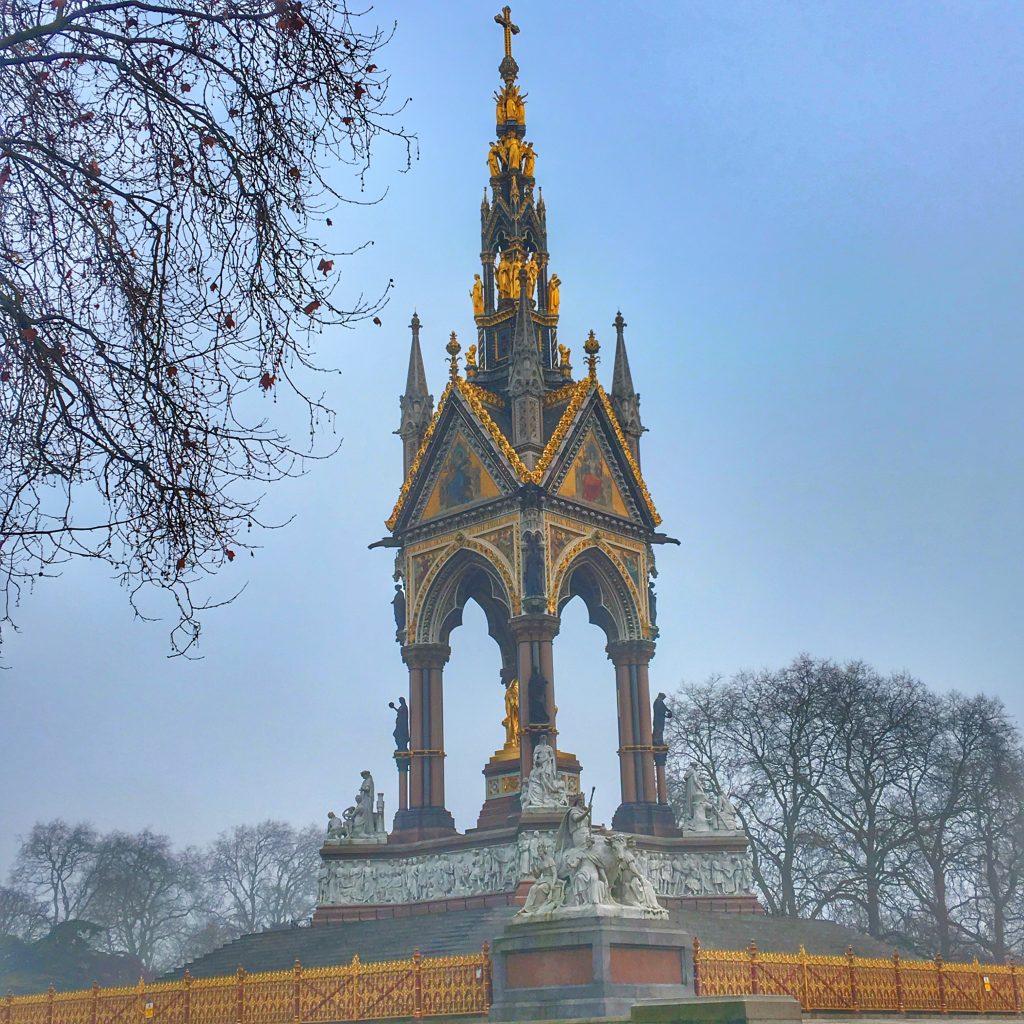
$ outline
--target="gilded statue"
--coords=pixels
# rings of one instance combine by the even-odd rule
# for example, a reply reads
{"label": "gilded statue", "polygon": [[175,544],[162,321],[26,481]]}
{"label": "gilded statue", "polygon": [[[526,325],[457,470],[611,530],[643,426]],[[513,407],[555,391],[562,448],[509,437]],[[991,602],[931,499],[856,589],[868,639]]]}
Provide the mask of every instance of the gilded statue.
{"label": "gilded statue", "polygon": [[519,746],[521,732],[520,719],[519,686],[518,679],[513,678],[505,687],[505,718],[501,721],[506,733],[505,748],[511,748]]}
{"label": "gilded statue", "polygon": [[534,177],[536,154],[533,147],[533,142],[528,142],[523,150],[523,174],[527,177]]}
{"label": "gilded statue", "polygon": [[499,295],[500,298],[511,298],[513,287],[513,261],[506,252],[501,253],[501,259],[496,269],[496,278]]}
{"label": "gilded statue", "polygon": [[485,310],[483,284],[479,274],[474,274],[474,280],[470,294],[472,301],[474,315],[478,316],[483,314]]}
{"label": "gilded statue", "polygon": [[519,170],[522,162],[525,149],[520,139],[514,133],[510,133],[503,140],[503,150],[508,168],[514,170]]}
{"label": "gilded statue", "polygon": [[465,358],[465,367],[467,376],[476,372],[477,368],[477,346],[474,344],[468,347]]}
{"label": "gilded statue", "polygon": [[548,313],[553,316],[558,315],[560,302],[560,286],[561,282],[557,274],[552,274],[548,283]]}
{"label": "gilded statue", "polygon": [[515,300],[519,300],[521,289],[520,272],[524,266],[524,260],[522,250],[516,250],[511,269],[511,278],[510,297]]}
{"label": "gilded statue", "polygon": [[564,372],[571,369],[570,358],[570,351],[568,346],[563,344],[558,344],[559,362],[559,368]]}
{"label": "gilded statue", "polygon": [[498,124],[504,124],[510,122],[525,124],[525,113],[523,97],[514,83],[509,83],[502,91],[495,93],[496,107],[496,120]]}
{"label": "gilded statue", "polygon": [[503,151],[499,143],[495,142],[491,144],[488,152],[487,163],[491,177],[497,177],[501,174],[500,158],[502,155]]}
{"label": "gilded statue", "polygon": [[539,262],[535,253],[525,262],[525,268],[527,272],[528,290],[528,298],[533,296],[539,272]]}

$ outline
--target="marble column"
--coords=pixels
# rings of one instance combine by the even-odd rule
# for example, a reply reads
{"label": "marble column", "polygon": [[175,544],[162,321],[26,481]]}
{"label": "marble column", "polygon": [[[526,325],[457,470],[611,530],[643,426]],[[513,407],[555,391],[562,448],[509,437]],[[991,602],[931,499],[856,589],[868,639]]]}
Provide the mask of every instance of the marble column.
{"label": "marble column", "polygon": [[426,838],[455,831],[454,819],[445,807],[444,777],[443,688],[443,668],[450,656],[450,646],[443,644],[412,644],[402,647],[402,657],[409,670],[409,709],[411,748],[409,754],[409,786],[408,807],[399,809],[394,818],[394,830],[410,838]]}
{"label": "marble column", "polygon": [[620,777],[622,800],[612,820],[613,827],[628,832],[657,835],[672,835],[678,833],[671,810],[666,804],[660,801],[656,780],[649,678],[649,664],[655,653],[655,644],[649,640],[611,642],[606,646],[608,656],[615,667],[619,730]]}

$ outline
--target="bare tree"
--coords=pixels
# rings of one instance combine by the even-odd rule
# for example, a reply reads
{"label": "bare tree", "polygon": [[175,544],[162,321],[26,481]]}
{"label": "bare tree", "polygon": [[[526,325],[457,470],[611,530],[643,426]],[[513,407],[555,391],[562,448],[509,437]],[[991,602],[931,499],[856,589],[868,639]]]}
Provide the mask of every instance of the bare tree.
{"label": "bare tree", "polygon": [[34,940],[45,934],[49,929],[47,905],[23,890],[7,886],[0,886],[0,936],[14,937],[26,941]]}
{"label": "bare tree", "polygon": [[902,788],[917,738],[927,712],[928,698],[920,682],[904,674],[884,678],[862,662],[851,662],[822,677],[821,710],[832,737],[826,766],[813,790],[818,813],[811,826],[830,866],[829,874],[842,884],[824,884],[823,893],[830,903],[845,901],[860,909],[863,916],[854,920],[878,938],[889,930],[883,923],[885,892],[896,884],[899,853],[909,841],[906,816],[901,813]]}
{"label": "bare tree", "polygon": [[179,945],[179,937],[195,909],[197,895],[190,856],[173,852],[169,837],[145,830],[135,835],[116,831],[103,836],[97,845],[93,887],[87,909],[88,917],[105,929],[104,945],[111,952],[125,952],[140,959],[149,968],[168,966]]}
{"label": "bare tree", "polygon": [[716,787],[732,796],[751,842],[755,879],[764,903],[771,913],[793,916],[820,914],[821,901],[811,881],[816,875],[813,846],[807,843],[807,824],[824,771],[830,739],[821,703],[822,677],[834,671],[834,665],[802,655],[784,670],[739,674],[730,682],[684,687],[677,697],[672,725],[673,777],[678,781],[684,763],[694,759],[708,771]]}
{"label": "bare tree", "polygon": [[187,651],[199,633],[194,584],[247,549],[264,484],[300,471],[312,448],[297,446],[278,425],[273,399],[289,397],[308,414],[310,436],[329,414],[309,380],[311,335],[327,324],[349,325],[376,314],[383,298],[334,300],[335,262],[359,243],[323,244],[318,238],[344,197],[332,182],[335,167],[346,167],[362,182],[373,141],[384,134],[400,140],[408,164],[410,137],[393,120],[386,99],[388,81],[375,64],[387,36],[349,11],[346,0],[133,1],[129,0],[8,0],[0,6],[0,406],[0,567],[6,598],[0,621],[8,621],[22,587],[76,554],[109,562],[136,602],[142,589],[164,588],[178,605],[172,649]]}
{"label": "bare tree", "polygon": [[79,916],[91,895],[97,834],[89,823],[68,824],[62,818],[48,822],[35,824],[29,834],[22,840],[11,875],[12,882],[46,903],[49,927]]}
{"label": "bare tree", "polygon": [[220,914],[238,934],[281,925],[308,916],[315,904],[320,830],[313,826],[298,831],[285,822],[268,820],[255,825],[237,826],[222,833],[210,848],[207,871],[208,879],[221,898]]}

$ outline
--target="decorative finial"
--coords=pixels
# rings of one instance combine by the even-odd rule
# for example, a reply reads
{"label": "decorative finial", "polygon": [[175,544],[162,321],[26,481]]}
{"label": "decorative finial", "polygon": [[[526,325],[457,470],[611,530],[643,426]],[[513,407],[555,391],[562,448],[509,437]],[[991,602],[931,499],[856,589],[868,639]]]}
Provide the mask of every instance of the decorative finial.
{"label": "decorative finial", "polygon": [[461,350],[461,346],[458,342],[456,332],[452,330],[446,349],[450,358],[450,378],[453,380],[458,377],[459,369],[458,355]]}
{"label": "decorative finial", "polygon": [[410,327],[414,333],[418,335],[418,333],[421,323],[417,313],[414,309],[414,311],[410,325]]}
{"label": "decorative finial", "polygon": [[598,353],[600,349],[600,344],[593,330],[591,329],[584,344],[584,350],[587,356],[589,375],[591,378],[596,380],[596,365],[598,361]]}
{"label": "decorative finial", "polygon": [[613,325],[615,327],[617,339],[622,337],[624,329],[627,325],[622,316],[621,310],[619,310],[616,315]]}
{"label": "decorative finial", "polygon": [[494,16],[494,21],[504,29],[504,56],[499,68],[499,74],[506,83],[510,83],[516,79],[519,68],[512,55],[512,36],[519,33],[519,27],[511,22],[511,8],[507,5],[502,8],[501,13]]}

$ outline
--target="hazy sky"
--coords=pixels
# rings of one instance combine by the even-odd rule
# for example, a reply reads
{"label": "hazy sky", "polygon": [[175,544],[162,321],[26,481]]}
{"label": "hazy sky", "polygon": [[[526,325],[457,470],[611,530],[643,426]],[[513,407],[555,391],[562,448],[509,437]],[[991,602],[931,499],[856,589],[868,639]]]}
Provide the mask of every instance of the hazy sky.
{"label": "hazy sky", "polygon": [[[560,338],[577,352],[591,326],[605,344],[601,378],[610,384],[612,319],[621,305],[644,422],[643,469],[667,530],[684,545],[658,549],[660,637],[651,685],[671,691],[681,680],[786,662],[800,651],[913,672],[935,688],[993,692],[1024,718],[1022,381],[1024,377],[1024,4],[991,2],[516,3],[516,50],[548,213],[552,269],[563,279]],[[207,617],[199,662],[166,659],[168,623],[134,622],[124,595],[98,566],[75,566],[25,600],[0,673],[0,868],[34,820],[60,816],[133,830],[150,825],[182,842],[205,842],[227,825],[275,816],[303,824],[350,803],[365,766],[396,805],[388,705],[408,684],[394,636],[390,553],[366,547],[381,536],[401,481],[397,396],[405,380],[410,312],[419,310],[430,387],[441,394],[448,331],[472,336],[469,288],[478,265],[479,214],[501,44],[494,3],[381,3],[374,15],[399,26],[380,64],[392,69],[394,98],[413,97],[401,121],[419,135],[420,159],[401,175],[402,153],[382,147],[366,194],[390,184],[385,203],[336,216],[338,238],[376,243],[344,267],[344,288],[376,290],[392,276],[397,284],[382,324],[326,336],[321,359],[344,370],[328,383],[344,444],[336,458],[274,492],[266,514],[295,522],[263,538],[265,549],[228,567],[216,593],[249,583],[235,604]],[[461,828],[473,825],[483,797],[482,764],[502,740],[498,654],[474,605],[452,638],[453,656],[445,675],[448,802]],[[579,601],[568,606],[555,650],[560,742],[578,754],[604,819],[618,802],[613,671]],[[267,403],[270,414],[289,419],[288,405]]]}

